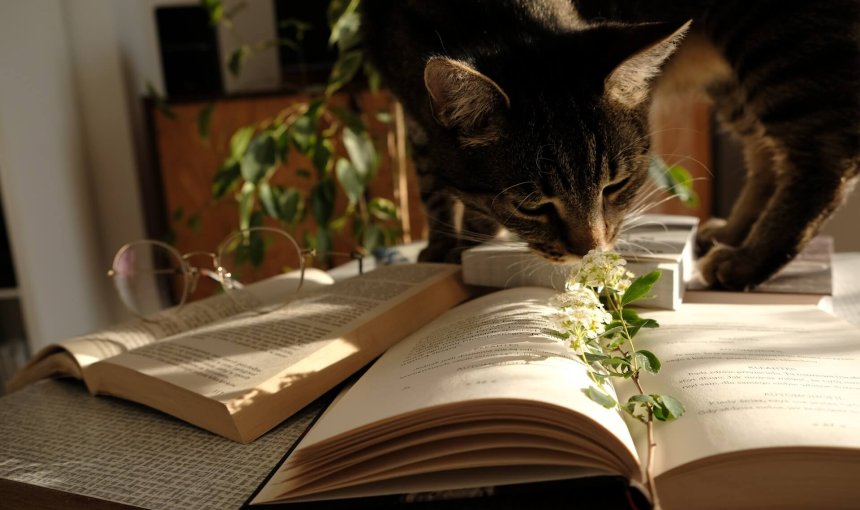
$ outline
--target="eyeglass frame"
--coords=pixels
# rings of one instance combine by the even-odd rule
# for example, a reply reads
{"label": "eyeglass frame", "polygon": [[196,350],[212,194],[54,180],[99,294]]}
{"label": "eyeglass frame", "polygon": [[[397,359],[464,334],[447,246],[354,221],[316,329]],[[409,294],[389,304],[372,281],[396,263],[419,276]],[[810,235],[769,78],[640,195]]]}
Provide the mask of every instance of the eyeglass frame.
{"label": "eyeglass frame", "polygon": [[[296,291],[300,290],[304,282],[305,272],[307,265],[305,259],[308,255],[314,256],[316,251],[312,249],[305,249],[300,246],[293,236],[281,229],[262,226],[237,230],[225,237],[218,245],[215,252],[199,251],[193,251],[184,254],[166,242],[152,239],[143,239],[132,241],[121,246],[114,255],[111,268],[107,272],[107,277],[116,278],[119,274],[116,268],[122,256],[135,245],[154,245],[164,249],[174,257],[180,264],[179,268],[167,270],[153,270],[152,275],[181,272],[185,279],[181,296],[177,304],[171,308],[179,311],[188,301],[189,296],[196,290],[197,283],[201,274],[217,281],[228,296],[232,291],[242,288],[241,282],[232,278],[232,274],[224,268],[220,257],[228,243],[233,243],[235,238],[247,233],[256,232],[269,232],[284,235],[296,250],[298,255],[300,276]],[[212,262],[213,270],[191,264],[190,258],[199,256],[208,257]],[[136,315],[141,315],[138,310],[126,303],[124,298],[120,296],[125,306]]]}

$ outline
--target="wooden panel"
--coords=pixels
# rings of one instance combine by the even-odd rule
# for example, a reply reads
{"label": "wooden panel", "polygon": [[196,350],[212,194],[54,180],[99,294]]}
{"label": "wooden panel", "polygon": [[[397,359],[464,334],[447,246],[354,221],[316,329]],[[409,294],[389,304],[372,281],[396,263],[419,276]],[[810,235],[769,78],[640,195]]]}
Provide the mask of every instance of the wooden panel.
{"label": "wooden panel", "polygon": [[[711,145],[710,106],[704,99],[693,96],[680,96],[668,100],[656,99],[651,114],[652,146],[654,153],[658,154],[669,164],[679,164],[688,170],[694,179],[694,189],[699,197],[699,206],[692,209],[674,197],[646,212],[673,214],[684,214],[698,216],[702,222],[710,217],[712,208],[713,185]],[[651,201],[655,203],[665,198],[666,194],[654,196]]]}

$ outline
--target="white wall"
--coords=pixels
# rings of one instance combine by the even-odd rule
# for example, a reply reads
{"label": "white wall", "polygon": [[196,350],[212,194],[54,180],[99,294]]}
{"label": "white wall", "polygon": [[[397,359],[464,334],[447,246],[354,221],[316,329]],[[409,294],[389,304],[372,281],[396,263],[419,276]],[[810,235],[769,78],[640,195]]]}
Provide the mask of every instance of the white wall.
{"label": "white wall", "polygon": [[32,348],[104,325],[112,319],[109,309],[108,288],[99,229],[98,213],[90,183],[86,137],[70,48],[70,34],[63,3],[59,0],[6,0],[0,4],[0,158],[0,184],[13,255],[17,271],[26,325]]}
{"label": "white wall", "polygon": [[[152,165],[141,102],[147,81],[164,91],[154,13],[156,6],[176,4],[195,5],[197,0],[1,0],[0,5],[0,185],[31,350],[60,339],[96,329],[128,316],[115,298],[105,273],[116,250],[125,242],[145,236],[137,168],[149,171]],[[250,0],[234,29],[246,41],[274,38],[273,12],[271,0]],[[251,90],[277,82],[277,53],[271,51],[247,63],[240,82],[224,77],[229,90]],[[238,40],[222,30],[219,35],[225,59]]]}

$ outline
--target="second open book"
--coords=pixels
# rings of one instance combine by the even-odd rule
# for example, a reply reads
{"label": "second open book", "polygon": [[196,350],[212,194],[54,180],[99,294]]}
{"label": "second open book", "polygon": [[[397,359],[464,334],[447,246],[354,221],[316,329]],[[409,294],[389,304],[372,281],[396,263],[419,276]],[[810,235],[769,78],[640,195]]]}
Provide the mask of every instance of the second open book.
{"label": "second open book", "polygon": [[[591,401],[581,390],[591,384],[584,366],[550,333],[548,299],[555,291],[537,288],[518,288],[497,292],[459,306],[393,347],[332,404],[254,499],[254,503],[319,500],[442,490],[604,475],[622,475],[635,487],[644,484],[645,427]],[[642,378],[647,392],[671,394],[686,404],[687,414],[676,422],[656,425],[657,454],[654,464],[657,491],[664,508],[847,508],[860,497],[860,334],[856,328],[810,306],[752,306],[699,304],[682,306],[681,311],[650,313],[662,326],[637,335],[637,347],[651,349],[664,361],[661,374]],[[635,391],[628,382],[615,386],[622,402]]]}

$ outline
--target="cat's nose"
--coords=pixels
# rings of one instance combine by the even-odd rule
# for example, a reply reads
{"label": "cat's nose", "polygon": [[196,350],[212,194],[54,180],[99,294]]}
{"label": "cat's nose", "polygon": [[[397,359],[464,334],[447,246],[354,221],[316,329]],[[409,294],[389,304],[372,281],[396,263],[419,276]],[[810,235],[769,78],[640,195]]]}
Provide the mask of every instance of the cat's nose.
{"label": "cat's nose", "polygon": [[579,228],[574,227],[567,232],[563,243],[567,252],[575,255],[582,256],[586,255],[590,251],[596,249],[602,251],[606,251],[612,249],[612,242],[609,240],[603,227],[598,225],[580,225]]}

